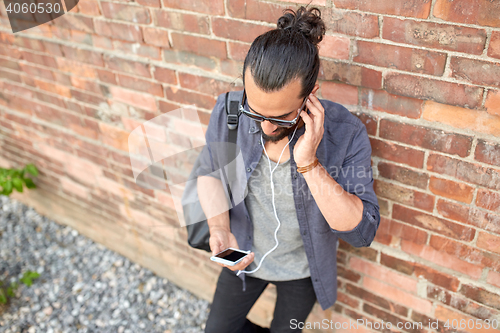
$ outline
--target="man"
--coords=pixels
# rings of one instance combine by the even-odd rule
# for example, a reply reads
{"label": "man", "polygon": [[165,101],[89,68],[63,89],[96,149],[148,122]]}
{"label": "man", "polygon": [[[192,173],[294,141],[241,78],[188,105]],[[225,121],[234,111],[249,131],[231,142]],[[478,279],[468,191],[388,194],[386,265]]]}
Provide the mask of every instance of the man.
{"label": "man", "polygon": [[[206,326],[206,332],[269,332],[246,319],[247,314],[269,282],[275,284],[277,289],[277,301],[270,332],[296,332],[299,328],[292,328],[291,322],[304,322],[316,301],[325,309],[333,305],[336,299],[336,254],[338,237],[357,247],[370,245],[380,222],[378,201],[374,193],[370,159],[371,149],[365,126],[342,105],[316,98],[319,63],[317,44],[321,41],[325,29],[318,9],[301,7],[297,12],[289,11],[278,20],[278,29],[272,30],[256,38],[246,57],[243,70],[244,89],[238,127],[237,142],[244,160],[249,193],[244,200],[229,210],[221,181],[215,177],[201,176],[211,171],[207,159],[199,171],[198,190],[201,204],[208,217],[211,251],[215,254],[229,247],[253,251],[246,259],[234,266],[223,266]],[[228,132],[223,94],[214,108],[206,134],[207,144],[227,141]]]}

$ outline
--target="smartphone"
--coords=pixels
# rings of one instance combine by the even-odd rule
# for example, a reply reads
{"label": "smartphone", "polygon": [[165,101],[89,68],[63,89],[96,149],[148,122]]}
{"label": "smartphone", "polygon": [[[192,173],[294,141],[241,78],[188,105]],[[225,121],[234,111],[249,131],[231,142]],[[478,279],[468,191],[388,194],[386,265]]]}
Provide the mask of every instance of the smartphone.
{"label": "smartphone", "polygon": [[228,248],[224,250],[215,255],[210,258],[213,261],[224,264],[229,266],[233,266],[242,261],[251,251],[245,251],[233,248]]}

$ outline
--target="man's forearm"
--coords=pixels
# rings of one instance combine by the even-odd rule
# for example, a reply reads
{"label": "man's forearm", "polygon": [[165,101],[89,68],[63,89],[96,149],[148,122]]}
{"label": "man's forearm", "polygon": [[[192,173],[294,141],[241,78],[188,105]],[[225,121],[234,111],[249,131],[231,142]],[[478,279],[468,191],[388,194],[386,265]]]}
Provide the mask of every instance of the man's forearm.
{"label": "man's forearm", "polygon": [[229,210],[225,193],[221,181],[216,178],[208,176],[200,176],[197,181],[197,187],[199,200],[206,217],[209,229],[218,228],[222,228],[230,231]]}
{"label": "man's forearm", "polygon": [[363,208],[363,203],[357,196],[346,191],[336,182],[320,164],[313,169],[303,174],[313,197],[323,215],[331,228],[340,231],[349,231],[356,227],[362,218]]}

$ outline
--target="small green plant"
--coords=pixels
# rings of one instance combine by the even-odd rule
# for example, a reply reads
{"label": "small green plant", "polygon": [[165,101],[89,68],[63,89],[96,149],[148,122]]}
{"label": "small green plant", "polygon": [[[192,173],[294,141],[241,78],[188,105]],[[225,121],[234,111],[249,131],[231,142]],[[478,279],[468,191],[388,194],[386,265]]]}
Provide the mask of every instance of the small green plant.
{"label": "small green plant", "polygon": [[25,177],[25,173],[28,172],[34,176],[38,176],[38,170],[35,165],[30,163],[22,169],[10,169],[0,168],[0,185],[2,188],[0,195],[10,195],[15,188],[19,192],[23,192],[23,182],[28,189],[36,188],[36,186],[31,178]]}
{"label": "small green plant", "polygon": [[[11,282],[10,286],[3,286],[4,282],[0,280],[0,304],[6,304],[8,300],[9,297],[13,297],[20,283],[16,282]],[[22,275],[24,276],[18,280],[23,283],[27,286],[31,286],[33,282],[33,280],[38,278],[40,276],[39,273],[31,271],[27,271]]]}

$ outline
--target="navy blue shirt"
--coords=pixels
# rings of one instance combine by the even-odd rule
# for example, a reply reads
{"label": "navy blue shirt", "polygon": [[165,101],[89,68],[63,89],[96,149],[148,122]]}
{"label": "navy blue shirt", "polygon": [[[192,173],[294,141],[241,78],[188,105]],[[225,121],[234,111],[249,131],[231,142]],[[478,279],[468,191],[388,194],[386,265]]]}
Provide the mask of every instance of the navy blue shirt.
{"label": "navy blue shirt", "polygon": [[[337,273],[336,258],[338,237],[356,247],[369,246],[373,240],[380,221],[378,201],[373,189],[373,181],[371,163],[371,148],[365,125],[342,105],[323,99],[319,99],[325,110],[324,125],[324,136],[318,147],[316,155],[320,163],[335,181],[342,186],[345,191],[355,194],[362,200],[363,206],[362,218],[354,229],[347,231],[338,231],[330,227],[317,205],[302,174],[296,172],[297,166],[293,158],[293,150],[298,138],[305,132],[305,125],[298,129],[289,145],[290,155],[290,174],[292,181],[293,195],[298,222],[310,269],[312,282],[319,303],[324,311],[335,303],[337,295]],[[247,181],[264,152],[260,141],[261,133],[255,121],[241,114],[237,130],[237,145],[244,162],[244,170]],[[229,211],[231,231],[236,238],[240,249],[251,250],[253,239],[253,226],[242,196]],[[227,118],[224,106],[226,95],[221,93],[212,112],[206,134],[207,147],[219,142],[227,142],[228,138]],[[218,169],[214,166],[214,157],[211,152],[205,158],[201,158],[201,165],[198,170],[198,175],[205,175]],[[241,100],[242,91],[230,93]],[[243,284],[245,290],[245,274],[240,274]],[[237,189],[234,193],[243,193]],[[337,209],[332,205],[331,210]]]}

